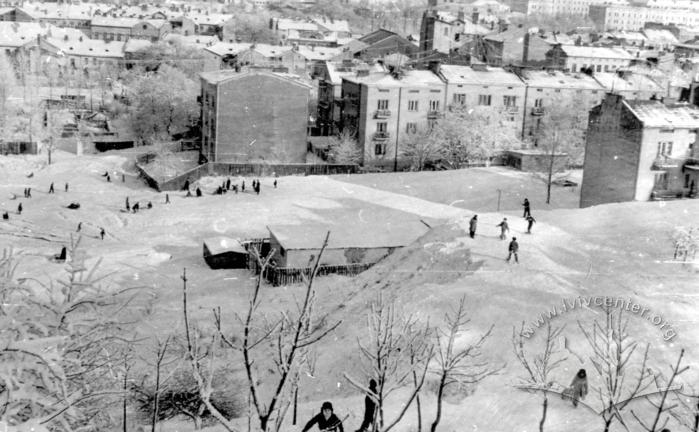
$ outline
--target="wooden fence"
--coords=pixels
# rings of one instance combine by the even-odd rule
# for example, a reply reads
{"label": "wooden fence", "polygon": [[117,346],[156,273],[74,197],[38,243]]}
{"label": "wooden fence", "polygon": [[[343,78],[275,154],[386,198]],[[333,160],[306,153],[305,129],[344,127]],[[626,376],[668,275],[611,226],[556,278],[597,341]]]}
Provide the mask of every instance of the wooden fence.
{"label": "wooden fence", "polygon": [[[308,278],[313,270],[311,267],[305,268],[295,268],[270,266],[266,270],[264,278],[274,286],[289,285],[303,282],[304,278]],[[345,276],[355,276],[371,267],[376,263],[365,263],[361,264],[332,265],[321,265],[318,269],[317,275],[320,276],[331,274],[337,274]]]}

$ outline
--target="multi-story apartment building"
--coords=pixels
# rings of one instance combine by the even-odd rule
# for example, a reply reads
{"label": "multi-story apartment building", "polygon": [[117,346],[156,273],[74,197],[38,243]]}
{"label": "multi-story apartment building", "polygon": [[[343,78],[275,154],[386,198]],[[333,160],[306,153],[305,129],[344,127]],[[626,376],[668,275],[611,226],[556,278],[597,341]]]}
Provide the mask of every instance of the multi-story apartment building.
{"label": "multi-story apartment building", "polygon": [[578,72],[586,69],[590,69],[594,72],[613,72],[620,68],[629,66],[634,57],[622,48],[597,47],[593,47],[566,45],[554,45],[546,55],[551,66],[571,72]]}
{"label": "multi-story apartment building", "polygon": [[259,70],[243,72],[225,70],[201,73],[201,108],[202,152],[209,162],[224,161],[244,162],[261,161],[292,163],[304,163],[306,159],[307,143],[308,110],[311,86],[288,74]]}
{"label": "multi-story apartment building", "polygon": [[117,68],[123,61],[125,57],[125,42],[107,41],[89,38],[80,31],[71,29],[60,29],[63,31],[55,31],[40,40],[40,44],[42,55],[52,57],[53,62],[60,65],[63,74],[84,74],[86,70],[96,70],[103,65],[112,68]]}
{"label": "multi-story apartment building", "polygon": [[363,69],[375,73],[386,73],[385,68],[380,64],[371,65],[350,60],[346,60],[341,62],[324,62],[318,74],[318,95],[317,126],[322,136],[334,135],[340,131],[342,99],[342,81],[343,77],[349,77],[357,75],[357,69]]}
{"label": "multi-story apartment building", "polygon": [[595,5],[604,4],[627,5],[628,0],[529,0],[527,14],[554,15],[579,15],[584,16],[588,15],[590,7]]}
{"label": "multi-story apartment building", "polygon": [[149,19],[127,18],[96,17],[92,19],[91,30],[92,39],[101,39],[107,41],[126,41],[131,38],[146,39],[155,42],[161,39],[170,32],[171,27],[168,21],[164,20]]}
{"label": "multi-story apartment building", "polygon": [[655,196],[695,196],[699,179],[699,154],[697,150],[699,123],[699,108],[688,104],[676,105],[664,104],[659,101],[629,101],[618,95],[608,95],[601,104],[591,110],[585,157],[580,206],[585,207],[607,203],[630,201],[646,201]]}
{"label": "multi-story apartment building", "polygon": [[417,70],[410,70],[391,72],[371,72],[367,70],[359,70],[355,75],[342,78],[342,90],[343,106],[341,116],[341,127],[355,131],[358,143],[363,153],[362,164],[383,167],[389,169],[397,169],[401,158],[403,141],[410,134],[430,127],[439,118],[447,103],[445,83],[431,71]]}
{"label": "multi-story apartment building", "polygon": [[31,17],[31,21],[52,24],[58,27],[67,27],[79,29],[85,31],[89,31],[94,8],[98,5],[83,4],[47,3],[39,3],[27,4],[19,10],[23,12],[22,16],[27,15]]}
{"label": "multi-story apartment building", "polygon": [[423,15],[420,33],[420,52],[430,52],[434,50],[438,52],[447,54],[463,45],[466,39],[465,36],[478,35],[484,35],[492,32],[492,31],[478,24],[478,13],[475,14],[475,21],[473,18],[467,19],[464,13],[460,12],[455,15],[447,12],[432,10],[426,10]]}
{"label": "multi-story apartment building", "polygon": [[603,99],[605,90],[598,82],[588,75],[577,73],[566,73],[559,71],[548,71],[524,70],[519,74],[527,87],[526,97],[524,105],[524,112],[521,139],[536,146],[543,116],[548,112],[559,109],[575,110],[578,120],[577,126],[573,135],[576,140],[575,145],[583,147],[588,121],[588,111]]}
{"label": "multi-story apartment building", "polygon": [[616,30],[639,30],[643,29],[646,23],[650,23],[671,24],[692,27],[699,27],[699,11],[690,9],[679,9],[655,8],[633,6],[615,5],[597,5],[589,7],[589,16],[599,29],[603,31]]}
{"label": "multi-story apartment building", "polygon": [[476,64],[468,66],[443,65],[439,67],[439,75],[446,84],[446,92],[445,103],[446,107],[471,108],[479,106],[490,107],[502,114],[504,124],[509,126],[516,136],[520,136],[522,127],[525,102],[526,86],[517,75],[499,68]]}

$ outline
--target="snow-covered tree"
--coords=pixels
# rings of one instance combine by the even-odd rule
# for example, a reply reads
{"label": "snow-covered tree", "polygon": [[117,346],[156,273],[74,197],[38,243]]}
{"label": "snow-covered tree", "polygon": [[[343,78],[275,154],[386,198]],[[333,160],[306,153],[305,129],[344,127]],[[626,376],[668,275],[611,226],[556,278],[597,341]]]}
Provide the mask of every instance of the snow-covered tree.
{"label": "snow-covered tree", "polygon": [[329,157],[332,162],[339,164],[357,164],[361,162],[362,156],[362,152],[353,133],[348,130],[344,130],[337,136],[330,138],[329,151]]}
{"label": "snow-covered tree", "polygon": [[400,146],[402,155],[404,157],[411,161],[411,169],[415,171],[419,171],[423,170],[428,162],[434,161],[440,159],[440,142],[435,137],[430,130],[425,129],[407,133],[404,135]]}

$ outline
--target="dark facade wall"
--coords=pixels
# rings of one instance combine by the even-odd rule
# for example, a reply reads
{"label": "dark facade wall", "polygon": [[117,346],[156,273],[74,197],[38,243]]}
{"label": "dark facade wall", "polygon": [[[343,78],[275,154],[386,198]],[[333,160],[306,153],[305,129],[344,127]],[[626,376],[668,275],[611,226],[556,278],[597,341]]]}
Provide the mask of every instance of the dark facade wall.
{"label": "dark facade wall", "polygon": [[580,207],[586,207],[599,204],[630,201],[634,201],[642,136],[642,126],[623,106],[621,97],[614,96],[606,98],[600,106],[596,107],[591,111],[585,155]]}
{"label": "dark facade wall", "polygon": [[217,117],[217,138],[215,154],[215,161],[232,161],[241,162],[257,160],[284,162],[305,162],[307,148],[306,137],[307,133],[309,89],[276,77],[259,74],[254,74],[221,83],[218,90]]}

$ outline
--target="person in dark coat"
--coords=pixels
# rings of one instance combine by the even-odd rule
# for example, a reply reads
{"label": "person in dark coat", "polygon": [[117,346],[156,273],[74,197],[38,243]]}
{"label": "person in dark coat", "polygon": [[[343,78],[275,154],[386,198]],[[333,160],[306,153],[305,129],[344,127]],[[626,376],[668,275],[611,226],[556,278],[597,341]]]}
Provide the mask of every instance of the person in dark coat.
{"label": "person in dark coat", "polygon": [[69,185],[66,181],[65,186],[64,188],[66,193],[67,192],[69,191]]}
{"label": "person in dark coat", "polygon": [[318,425],[319,430],[327,432],[344,432],[342,422],[333,412],[333,408],[331,402],[324,402],[321,408],[321,412],[315,415],[303,428],[302,432],[306,432],[311,429],[314,425]]}
{"label": "person in dark coat", "polygon": [[169,204],[170,203],[169,194],[166,193],[165,202],[167,204]]}
{"label": "person in dark coat", "polygon": [[536,221],[531,215],[529,215],[526,217],[526,221],[528,222],[527,230],[527,234],[531,234],[531,229],[533,225]]}
{"label": "person in dark coat", "polygon": [[469,226],[469,234],[471,238],[474,238],[476,232],[478,219],[477,221],[477,215],[475,215],[470,219]]}
{"label": "person in dark coat", "polygon": [[3,212],[2,216],[3,220],[9,220],[9,215],[7,211],[6,211],[4,212]]}
{"label": "person in dark coat", "polygon": [[54,185],[53,181],[50,185],[50,187],[48,193],[51,194],[55,193],[54,189]]}
{"label": "person in dark coat", "polygon": [[105,240],[104,239],[106,233],[104,229],[105,228],[100,228],[100,234],[101,240]]}
{"label": "person in dark coat", "polygon": [[227,178],[226,183],[226,190],[230,190],[231,188],[231,182],[230,178]]}
{"label": "person in dark coat", "polygon": [[23,194],[24,192],[24,197],[27,198],[27,188],[24,188]]}
{"label": "person in dark coat", "polygon": [[507,218],[504,218],[502,222],[496,226],[501,228],[501,233],[499,237],[502,241],[506,239],[506,234],[509,230],[509,226],[507,220]]}
{"label": "person in dark coat", "polygon": [[106,178],[107,182],[111,182],[111,178],[110,175],[106,175],[108,176]]}
{"label": "person in dark coat", "polygon": [[82,222],[79,222],[77,228],[76,232],[80,232],[82,227]]}
{"label": "person in dark coat", "polygon": [[369,388],[371,394],[366,394],[364,402],[365,408],[363,421],[360,427],[356,432],[368,432],[373,430],[373,426],[375,419],[376,405],[376,401],[372,398],[372,394],[375,397],[377,393],[377,383],[374,379],[370,379]]}
{"label": "person in dark coat", "polygon": [[196,189],[196,195],[197,197],[201,197],[202,196],[202,192],[200,188],[198,186]]}
{"label": "person in dark coat", "polygon": [[241,187],[241,192],[245,192],[245,182],[243,179]]}
{"label": "person in dark coat", "polygon": [[147,205],[148,210],[149,209],[152,209],[153,206],[151,201],[149,201]]}
{"label": "person in dark coat", "polygon": [[562,394],[562,399],[569,398],[572,400],[574,407],[577,407],[579,400],[584,399],[588,392],[588,387],[586,373],[585,369],[580,369],[576,375],[573,379],[569,387],[564,390]]}
{"label": "person in dark coat", "polygon": [[185,182],[183,187],[182,190],[189,190],[190,183],[188,178]]}
{"label": "person in dark coat", "polygon": [[508,250],[509,250],[509,253],[506,261],[509,263],[510,259],[514,254],[515,262],[518,263],[518,244],[516,240],[516,237],[512,237],[512,241],[510,242]]}
{"label": "person in dark coat", "polygon": [[124,184],[125,180],[125,175],[126,174],[122,173],[122,181]]}
{"label": "person in dark coat", "polygon": [[17,212],[21,215],[23,208],[22,203],[19,203]]}
{"label": "person in dark coat", "polygon": [[29,198],[33,197],[31,195],[31,188],[28,188],[27,191],[27,197]]}
{"label": "person in dark coat", "polygon": [[524,210],[523,217],[526,218],[526,217],[531,215],[530,210],[530,204],[527,198],[525,198],[523,204]]}
{"label": "person in dark coat", "polygon": [[130,211],[131,209],[129,199],[127,196],[125,202],[125,207],[127,211]]}
{"label": "person in dark coat", "polygon": [[274,188],[277,188],[277,180],[275,179],[273,183]]}

